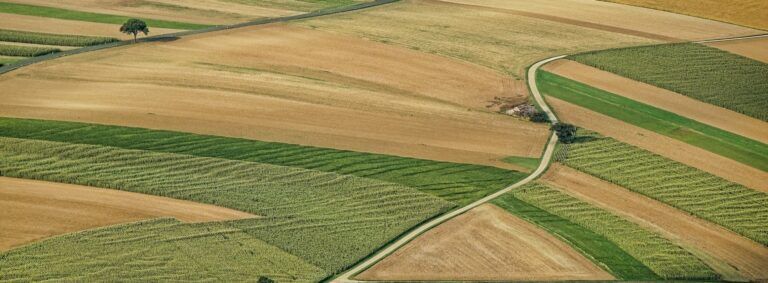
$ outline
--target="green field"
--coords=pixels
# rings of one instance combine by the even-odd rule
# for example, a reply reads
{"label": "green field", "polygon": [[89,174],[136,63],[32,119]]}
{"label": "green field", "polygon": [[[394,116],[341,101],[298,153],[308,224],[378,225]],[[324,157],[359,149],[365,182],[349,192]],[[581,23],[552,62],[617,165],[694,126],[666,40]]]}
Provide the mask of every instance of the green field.
{"label": "green field", "polygon": [[[101,146],[1,137],[0,143],[0,172],[5,176],[93,186],[162,196],[222,206],[264,216],[260,218],[225,222],[230,226],[298,257],[308,263],[324,270],[326,276],[341,271],[420,222],[446,211],[455,205],[433,196],[403,185],[365,178],[291,167],[244,161]],[[50,274],[48,270],[31,269],[31,274]],[[125,250],[114,258],[131,256],[132,250]],[[43,255],[34,255],[41,258],[42,266],[54,263],[44,261]],[[134,239],[125,235],[119,242]],[[60,257],[47,253],[52,261]],[[78,269],[73,269],[67,274],[78,274]],[[143,269],[130,269],[140,275]],[[102,274],[104,280],[110,278],[111,274]],[[186,237],[197,237],[195,233]]]}
{"label": "green field", "polygon": [[628,280],[657,280],[662,279],[642,263],[626,252],[616,244],[605,237],[585,227],[541,209],[517,198],[513,194],[509,193],[493,200],[494,204],[505,209],[513,214],[539,226],[562,239],[582,253],[587,257],[619,279]]}
{"label": "green field", "polygon": [[70,234],[26,246],[0,255],[1,281],[43,281],[47,280],[62,281],[110,281],[117,280],[122,282],[193,281],[245,281],[263,276],[281,282],[313,282],[321,280],[326,274],[323,270],[260,240],[252,235],[225,223],[183,224],[170,218],[122,225]]}
{"label": "green field", "polygon": [[510,156],[503,159],[502,160],[502,161],[519,166],[525,168],[529,170],[529,172],[534,170],[539,166],[540,160],[539,158],[523,157],[514,156]]}
{"label": "green field", "polygon": [[22,60],[26,59],[26,57],[22,57],[6,56],[0,56],[0,66],[1,66],[9,64]]}
{"label": "green field", "polygon": [[537,75],[537,82],[542,93],[558,98],[594,111],[687,143],[762,170],[768,172],[768,145],[678,115],[674,113],[657,108],[614,94],[541,70]]}
{"label": "green field", "polygon": [[[768,195],[728,181],[710,174],[616,140],[583,130],[579,130],[579,136],[586,137],[582,142],[567,145],[567,154],[558,154],[566,157],[563,163],[568,166],[665,203],[701,218],[718,224],[764,245],[768,245]],[[560,147],[561,152],[566,147]]]}
{"label": "green field", "polygon": [[[86,12],[51,7],[14,3],[0,2],[0,13],[4,13],[25,15],[70,20],[111,24],[121,25],[132,17]],[[189,30],[202,29],[211,26],[208,25],[149,19],[143,19],[150,28],[182,29]]]}
{"label": "green field", "polygon": [[4,44],[0,44],[0,56],[32,57],[40,56],[52,53],[60,52],[61,50],[57,48],[49,47],[43,47],[25,46]]}
{"label": "green field", "polygon": [[440,197],[460,205],[467,204],[521,180],[526,174],[514,171],[485,166],[444,162],[304,146],[174,132],[124,127],[65,122],[0,118],[0,136],[110,146],[122,148],[144,150],[247,161],[309,169],[368,178],[405,185]]}
{"label": "green field", "polygon": [[764,121],[768,121],[768,74],[768,64],[710,47],[692,43],[673,44],[627,48],[592,52],[568,57],[576,61],[635,80],[658,86],[705,102],[739,112]]}
{"label": "green field", "polygon": [[70,46],[89,46],[119,41],[114,38],[71,35],[67,35],[21,31],[0,29],[0,41],[26,43],[47,45]]}

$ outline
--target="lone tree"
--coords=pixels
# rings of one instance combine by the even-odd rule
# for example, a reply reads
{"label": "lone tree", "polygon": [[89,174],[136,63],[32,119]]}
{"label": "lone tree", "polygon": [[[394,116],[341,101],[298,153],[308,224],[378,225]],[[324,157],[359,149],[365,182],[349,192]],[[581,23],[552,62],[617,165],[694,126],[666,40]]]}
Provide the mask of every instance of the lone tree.
{"label": "lone tree", "polygon": [[132,34],[134,37],[133,42],[136,43],[138,33],[141,32],[145,35],[149,34],[149,30],[146,23],[144,21],[137,19],[130,19],[120,27],[120,32],[127,34]]}
{"label": "lone tree", "polygon": [[565,123],[557,123],[550,128],[555,131],[560,141],[564,143],[570,143],[574,141],[576,136],[576,127],[573,125]]}

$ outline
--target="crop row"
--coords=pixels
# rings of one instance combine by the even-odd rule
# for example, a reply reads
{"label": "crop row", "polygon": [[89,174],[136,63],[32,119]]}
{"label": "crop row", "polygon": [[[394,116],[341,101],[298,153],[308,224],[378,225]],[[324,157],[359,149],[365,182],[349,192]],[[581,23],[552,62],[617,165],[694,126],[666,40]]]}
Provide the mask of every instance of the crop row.
{"label": "crop row", "polygon": [[0,41],[26,43],[47,45],[70,46],[87,46],[96,45],[118,41],[117,38],[84,36],[78,35],[67,35],[21,31],[0,29]]}
{"label": "crop row", "polygon": [[460,205],[469,203],[522,179],[525,175],[520,172],[485,166],[444,162],[314,147],[231,138],[190,134],[186,133],[78,123],[0,118],[0,136],[108,146],[143,150],[264,163],[283,166],[288,166],[362,177],[400,184],[429,193]]}
{"label": "crop row", "polygon": [[252,213],[264,217],[230,222],[232,226],[299,257],[311,264],[322,268],[330,274],[337,272],[356,262],[409,228],[426,219],[450,209],[453,205],[441,199],[398,184],[346,175],[252,162],[139,150],[131,150],[112,147],[10,138],[0,138],[0,171],[3,176],[17,177],[116,189],[162,196],[222,206]]}
{"label": "crop row", "polygon": [[579,135],[593,137],[581,143],[574,143],[569,146],[567,156],[564,163],[568,166],[668,204],[704,219],[714,222],[765,245],[768,245],[768,194],[747,188],[702,171],[607,137],[580,130]]}
{"label": "crop row", "polygon": [[109,227],[65,235],[26,246],[0,255],[0,268],[3,272],[1,280],[45,281],[54,278],[58,281],[142,282],[169,281],[250,281],[262,276],[281,282],[317,282],[325,277],[325,271],[225,223],[184,224],[172,219],[160,219]]}
{"label": "crop row", "polygon": [[54,53],[62,51],[58,48],[46,47],[22,46],[17,45],[0,44],[0,56],[8,56],[29,57],[33,57]]}
{"label": "crop row", "polygon": [[768,92],[768,64],[700,44],[683,43],[627,48],[592,52],[568,57],[570,59],[635,80],[658,86],[696,99],[742,113],[768,122],[768,96],[764,95]]}

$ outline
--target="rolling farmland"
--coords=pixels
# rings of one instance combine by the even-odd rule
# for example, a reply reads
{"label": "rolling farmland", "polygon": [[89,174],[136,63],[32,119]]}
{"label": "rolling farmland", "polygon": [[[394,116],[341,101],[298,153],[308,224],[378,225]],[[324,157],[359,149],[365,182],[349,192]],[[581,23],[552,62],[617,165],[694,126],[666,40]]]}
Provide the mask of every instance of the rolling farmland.
{"label": "rolling farmland", "polygon": [[730,1],[726,3],[715,0],[696,1],[692,0],[680,0],[676,1],[660,0],[603,0],[606,1],[620,3],[684,14],[747,26],[763,30],[768,29],[768,19],[760,12],[768,10],[768,5],[765,1],[755,0],[742,0]]}

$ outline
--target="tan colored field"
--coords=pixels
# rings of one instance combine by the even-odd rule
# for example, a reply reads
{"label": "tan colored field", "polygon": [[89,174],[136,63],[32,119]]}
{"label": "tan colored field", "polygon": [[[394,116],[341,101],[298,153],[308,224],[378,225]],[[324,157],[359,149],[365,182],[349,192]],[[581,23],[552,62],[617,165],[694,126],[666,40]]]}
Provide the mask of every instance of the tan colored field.
{"label": "tan colored field", "polygon": [[301,12],[283,9],[271,8],[242,4],[232,1],[210,0],[196,0],[192,1],[184,0],[85,0],[69,1],[59,0],[55,1],[47,0],[5,0],[9,2],[54,7],[72,10],[144,18],[203,24],[229,24],[241,22],[258,18],[282,16],[296,14]]}
{"label": "tan colored field", "polygon": [[[123,40],[131,39],[133,37],[119,32],[119,25],[86,22],[55,19],[51,18],[0,13],[0,26],[4,29],[63,34],[101,36],[118,38]],[[154,35],[178,32],[181,30],[155,28],[150,28],[150,35]]]}
{"label": "tan colored field", "polygon": [[79,47],[67,46],[60,46],[50,45],[32,44],[28,43],[10,42],[0,41],[0,45],[13,45],[22,46],[35,47],[52,48],[56,48],[62,50],[68,50],[77,48]]}
{"label": "tan colored field", "polygon": [[739,40],[708,43],[706,45],[740,55],[760,61],[768,63],[768,38],[764,37],[763,38],[759,38]]}
{"label": "tan colored field", "polygon": [[2,251],[47,237],[98,227],[161,217],[173,217],[185,222],[202,222],[230,220],[257,217],[251,214],[211,205],[122,191],[40,181],[0,177],[0,241],[0,251]]}
{"label": "tan colored field", "polygon": [[524,69],[534,62],[550,56],[584,51],[642,44],[657,43],[655,40],[521,15],[500,9],[493,9],[429,0],[407,0],[373,9],[329,17],[323,17],[294,23],[302,26],[358,36],[372,40],[396,45],[405,46],[425,52],[456,58],[495,69],[520,79],[523,78]]}
{"label": "tan colored field", "polygon": [[672,139],[607,116],[589,110],[552,97],[546,97],[547,101],[555,110],[561,120],[595,131],[603,135],[609,136],[623,142],[628,143],[671,159],[707,172],[733,182],[764,192],[768,192],[768,173],[677,140]]}
{"label": "tan colored field", "polygon": [[760,244],[743,237],[731,231],[701,219],[662,203],[570,168],[559,164],[554,164],[542,178],[544,182],[562,190],[576,197],[623,216],[632,221],[657,231],[691,251],[728,280],[748,280],[768,279],[768,248]]}
{"label": "tan colored field", "polygon": [[355,279],[368,280],[611,280],[612,276],[595,265],[568,245],[532,224],[518,218],[500,208],[490,204],[484,204],[441,225],[425,233],[361,274]]}
{"label": "tan colored field", "polygon": [[684,14],[747,26],[764,30],[768,30],[768,17],[766,17],[766,11],[768,11],[768,1],[760,0],[731,0],[726,2],[719,0],[602,0],[606,1],[638,6]]}
{"label": "tan colored field", "polygon": [[547,0],[440,0],[448,2],[487,7],[502,10],[530,13],[528,15],[534,17],[543,17],[555,21],[635,35],[662,40],[696,40],[739,36],[762,33],[760,31],[710,20],[642,8],[590,0],[559,0],[555,1]]}
{"label": "tan colored field", "polygon": [[505,89],[508,79],[492,70],[459,61],[359,39],[296,27],[272,25],[238,29],[186,38],[171,42],[141,44],[68,57],[31,66],[0,77],[4,90],[0,95],[0,115],[5,116],[79,121],[176,130],[425,158],[430,159],[510,167],[501,158],[511,155],[533,157],[540,155],[548,135],[548,127],[489,112],[484,106],[495,96],[524,98]]}
{"label": "tan colored field", "polygon": [[559,60],[543,66],[545,70],[588,85],[643,103],[654,106],[700,122],[740,135],[768,144],[768,123],[739,113],[696,100],[674,92],[626,78],[576,62],[568,60]]}

